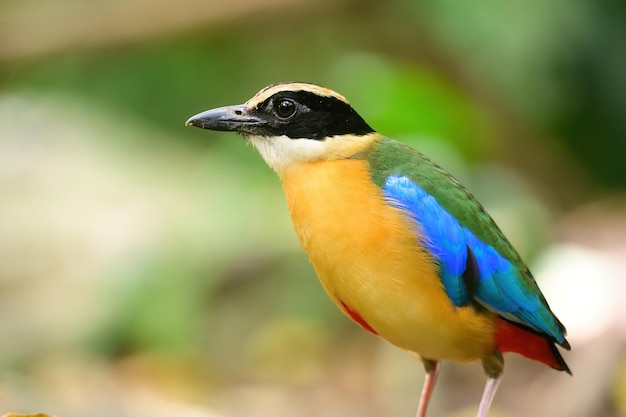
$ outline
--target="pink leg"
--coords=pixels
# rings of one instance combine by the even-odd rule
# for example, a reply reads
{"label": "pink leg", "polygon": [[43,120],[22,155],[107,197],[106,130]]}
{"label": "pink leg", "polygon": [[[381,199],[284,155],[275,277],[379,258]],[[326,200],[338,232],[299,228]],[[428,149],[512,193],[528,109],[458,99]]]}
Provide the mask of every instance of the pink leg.
{"label": "pink leg", "polygon": [[440,367],[440,363],[436,361],[428,360],[424,359],[423,361],[426,372],[425,379],[421,394],[416,417],[425,417],[430,398],[434,388],[439,373]]}
{"label": "pink leg", "polygon": [[486,417],[498,387],[501,380],[501,375],[495,377],[489,377],[485,386],[479,407],[477,417]]}

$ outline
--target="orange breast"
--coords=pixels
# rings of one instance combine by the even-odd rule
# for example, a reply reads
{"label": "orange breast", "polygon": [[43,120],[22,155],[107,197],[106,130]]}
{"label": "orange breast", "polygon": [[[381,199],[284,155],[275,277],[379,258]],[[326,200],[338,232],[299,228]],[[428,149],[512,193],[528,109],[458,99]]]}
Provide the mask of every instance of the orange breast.
{"label": "orange breast", "polygon": [[290,213],[298,236],[314,267],[323,286],[336,304],[363,327],[396,345],[432,359],[470,360],[479,358],[492,351],[495,345],[495,329],[493,316],[477,312],[471,307],[456,308],[452,305],[438,276],[438,269],[429,253],[419,243],[419,228],[400,210],[385,203],[381,190],[370,179],[367,163],[362,160],[343,159],[294,165],[281,173]]}

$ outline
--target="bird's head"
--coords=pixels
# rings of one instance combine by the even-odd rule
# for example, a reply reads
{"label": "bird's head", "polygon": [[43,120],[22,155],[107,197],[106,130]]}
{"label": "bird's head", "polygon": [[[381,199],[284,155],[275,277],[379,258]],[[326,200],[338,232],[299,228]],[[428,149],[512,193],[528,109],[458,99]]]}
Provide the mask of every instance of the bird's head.
{"label": "bird's head", "polygon": [[280,174],[284,170],[294,164],[336,159],[349,158],[362,152],[378,137],[374,130],[359,116],[344,97],[333,91],[314,84],[291,82],[271,85],[263,89],[244,104],[217,108],[200,113],[187,120],[186,124],[206,129],[220,131],[231,131],[243,134],[258,150],[267,163]]}

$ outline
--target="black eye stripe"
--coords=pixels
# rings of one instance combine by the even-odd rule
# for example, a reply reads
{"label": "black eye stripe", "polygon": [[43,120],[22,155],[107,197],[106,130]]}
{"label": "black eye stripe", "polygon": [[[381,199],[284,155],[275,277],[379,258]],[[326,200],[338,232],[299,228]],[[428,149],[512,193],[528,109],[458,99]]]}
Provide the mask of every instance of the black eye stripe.
{"label": "black eye stripe", "polygon": [[[329,96],[321,96],[313,92],[304,90],[296,91],[280,91],[267,99],[256,107],[255,113],[267,120],[267,123],[258,129],[261,136],[279,136],[284,135],[293,139],[309,139],[322,140],[328,137],[347,134],[363,135],[375,132],[352,108],[349,104],[335,97]],[[289,105],[285,103],[292,103],[294,106],[292,115],[287,112]],[[285,108],[279,109],[284,104]],[[286,113],[281,113],[283,109]]]}

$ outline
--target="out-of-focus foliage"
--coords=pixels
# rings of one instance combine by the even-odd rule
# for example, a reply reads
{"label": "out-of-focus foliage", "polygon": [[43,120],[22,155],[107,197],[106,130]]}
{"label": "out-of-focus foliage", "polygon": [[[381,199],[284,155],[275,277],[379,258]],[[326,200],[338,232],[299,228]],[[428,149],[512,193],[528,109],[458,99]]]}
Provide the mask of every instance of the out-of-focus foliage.
{"label": "out-of-focus foliage", "polygon": [[495,0],[483,0],[461,3],[451,0],[405,2],[419,13],[427,9],[427,18],[420,19],[444,43],[467,58],[464,62],[474,76],[485,79],[491,89],[500,93],[524,120],[533,121],[545,127],[566,142],[566,148],[579,157],[581,163],[587,166],[590,174],[602,184],[623,189],[626,184],[626,166],[620,162],[619,155],[626,153],[626,119],[622,116],[626,104],[626,26],[626,5],[620,1],[556,0],[552,1],[502,2]]}
{"label": "out-of-focus foliage", "polygon": [[[63,0],[52,10],[37,1],[0,3],[0,317],[0,413],[45,411],[63,417],[91,415],[150,416],[343,416],[413,415],[421,382],[419,363],[368,335],[344,318],[325,296],[292,231],[278,179],[240,136],[184,128],[187,117],[212,107],[243,102],[268,83],[290,80],[312,81],[340,91],[376,130],[415,146],[460,178],[481,200],[530,265],[555,310],[569,328],[574,351],[565,355],[576,376],[572,379],[516,357],[507,357],[507,375],[493,412],[509,416],[610,416],[624,411],[623,355],[626,315],[621,303],[626,223],[624,206],[626,126],[625,10],[621,2],[577,0],[511,2],[427,0],[374,2],[286,0],[259,2],[152,2],[129,0],[109,4]],[[446,366],[430,413],[474,413],[484,380],[479,366]]]}

